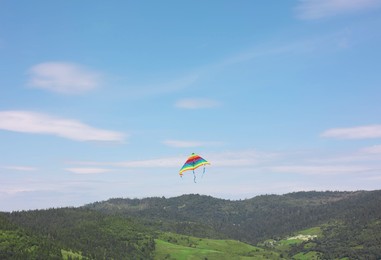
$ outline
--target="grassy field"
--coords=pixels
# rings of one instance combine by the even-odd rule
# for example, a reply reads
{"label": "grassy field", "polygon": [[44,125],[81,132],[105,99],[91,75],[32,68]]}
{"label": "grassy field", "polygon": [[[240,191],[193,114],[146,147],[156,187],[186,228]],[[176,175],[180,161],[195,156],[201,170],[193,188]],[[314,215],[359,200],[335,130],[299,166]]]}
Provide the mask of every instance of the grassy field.
{"label": "grassy field", "polygon": [[155,259],[176,259],[181,260],[204,259],[212,260],[215,259],[227,260],[234,259],[280,259],[279,254],[268,250],[266,250],[237,241],[233,240],[219,240],[199,238],[186,236],[170,233],[165,233],[156,240],[156,250]]}
{"label": "grassy field", "polygon": [[322,232],[321,227],[315,227],[311,228],[299,231],[298,234],[307,235],[312,235],[321,236],[322,234]]}
{"label": "grassy field", "polygon": [[[282,259],[282,256],[286,255],[292,245],[310,241],[304,245],[309,248],[313,243],[313,238],[321,236],[322,232],[320,227],[313,227],[296,233],[292,236],[277,241],[273,240],[269,240],[261,245],[263,247],[258,247],[254,246],[234,240],[220,240],[200,238],[187,236],[171,233],[163,233],[155,240],[156,244],[155,259],[159,260],[166,259],[190,260],[195,259],[206,259],[210,260],[217,259],[225,260],[232,259]],[[308,259],[318,259],[318,255],[317,252],[309,252],[305,254],[300,253],[292,257],[295,259],[303,260]]]}

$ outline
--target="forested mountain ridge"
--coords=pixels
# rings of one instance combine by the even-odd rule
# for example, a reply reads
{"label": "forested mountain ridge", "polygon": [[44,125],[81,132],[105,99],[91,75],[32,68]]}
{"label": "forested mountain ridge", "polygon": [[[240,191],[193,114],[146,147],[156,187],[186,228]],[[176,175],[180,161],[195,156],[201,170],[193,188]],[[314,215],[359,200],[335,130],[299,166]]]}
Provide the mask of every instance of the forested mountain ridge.
{"label": "forested mountain ridge", "polygon": [[[21,237],[33,236],[35,242],[30,245],[24,243],[24,240],[19,241],[24,252],[36,254],[35,250],[43,251],[48,257],[35,257],[37,258],[20,257],[12,258],[4,257],[0,259],[62,259],[62,249],[66,252],[74,251],[89,259],[152,259],[155,245],[152,232],[136,221],[132,219],[109,216],[90,210],[78,208],[57,208],[59,209],[38,210],[7,213],[1,213],[0,219],[4,220],[0,222],[0,240],[0,251],[6,251],[2,250],[2,246],[6,246],[7,232],[14,230],[19,233],[26,234]],[[53,251],[51,246],[46,246],[43,242],[46,240],[55,247]],[[15,251],[18,255],[19,250]]]}
{"label": "forested mountain ridge", "polygon": [[[289,234],[295,231],[319,225],[334,220],[364,222],[374,219],[381,219],[381,191],[331,192],[312,192],[299,192],[282,195],[264,195],[245,200],[233,201],[214,198],[195,194],[185,195],[173,198],[117,199],[112,199],[87,205],[84,207],[108,214],[124,216],[137,217],[148,222],[160,223],[163,230],[190,235],[201,236],[209,236],[213,233],[217,233],[222,237],[227,237],[255,244],[265,239]],[[193,228],[200,225],[207,227],[200,230]]]}
{"label": "forested mountain ridge", "polygon": [[[263,195],[249,199],[232,201],[196,194],[184,195],[172,198],[159,197],[140,199],[127,199],[117,198],[90,204],[77,208],[63,208],[0,213],[0,259],[175,259],[186,252],[190,255],[194,254],[208,259],[230,253],[229,259],[381,259],[381,190],[378,191],[332,192],[298,192],[281,195]],[[245,242],[251,245],[245,245],[232,239]]]}

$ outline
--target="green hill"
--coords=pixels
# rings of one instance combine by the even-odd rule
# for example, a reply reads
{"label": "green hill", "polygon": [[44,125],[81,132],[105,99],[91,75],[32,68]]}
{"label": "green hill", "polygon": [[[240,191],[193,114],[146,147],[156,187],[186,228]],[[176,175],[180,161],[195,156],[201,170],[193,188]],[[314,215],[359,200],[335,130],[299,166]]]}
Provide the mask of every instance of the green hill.
{"label": "green hill", "polygon": [[113,199],[94,203],[77,208],[66,208],[0,213],[0,259],[381,259],[381,191],[331,192],[312,192],[293,193],[282,195],[264,195],[245,200],[233,201],[193,194],[173,198]]}
{"label": "green hill", "polygon": [[219,199],[208,196],[194,195],[185,195],[173,198],[119,199],[111,199],[107,201],[94,203],[85,207],[104,213],[139,218],[148,224],[155,225],[162,230],[188,235],[203,237],[224,238],[231,238],[243,241],[251,244],[255,244],[268,238],[287,235],[295,231],[323,224],[333,220],[365,222],[381,218],[381,191],[358,191],[356,192],[301,192],[282,195],[264,195],[245,200],[233,201]]}
{"label": "green hill", "polygon": [[[24,238],[28,239],[29,234],[33,234],[33,240],[37,245],[43,241],[48,240],[56,248],[61,249],[59,255],[61,259],[65,256],[73,258],[75,255],[90,259],[152,259],[155,245],[154,239],[150,232],[137,221],[131,219],[118,217],[108,216],[94,211],[78,208],[62,208],[58,209],[39,210],[7,213],[3,213],[2,217],[23,232],[19,240],[13,240],[18,244],[23,243]],[[11,257],[14,251],[12,246],[8,246],[4,252],[8,252],[8,258],[1,259],[15,259]],[[6,226],[0,224],[0,230],[7,230]],[[6,243],[0,243],[0,246],[6,246]],[[30,258],[33,259],[41,259],[39,258]]]}

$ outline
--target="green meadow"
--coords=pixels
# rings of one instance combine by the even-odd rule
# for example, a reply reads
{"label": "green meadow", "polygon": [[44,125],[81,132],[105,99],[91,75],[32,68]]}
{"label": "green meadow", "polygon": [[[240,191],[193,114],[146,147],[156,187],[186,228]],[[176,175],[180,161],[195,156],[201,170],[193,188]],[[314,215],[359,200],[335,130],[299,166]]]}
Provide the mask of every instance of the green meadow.
{"label": "green meadow", "polygon": [[281,259],[278,253],[267,250],[241,242],[234,240],[221,240],[200,238],[170,233],[163,233],[156,241],[155,259],[177,259],[181,260],[204,259],[212,260],[217,259],[225,260],[234,259]]}

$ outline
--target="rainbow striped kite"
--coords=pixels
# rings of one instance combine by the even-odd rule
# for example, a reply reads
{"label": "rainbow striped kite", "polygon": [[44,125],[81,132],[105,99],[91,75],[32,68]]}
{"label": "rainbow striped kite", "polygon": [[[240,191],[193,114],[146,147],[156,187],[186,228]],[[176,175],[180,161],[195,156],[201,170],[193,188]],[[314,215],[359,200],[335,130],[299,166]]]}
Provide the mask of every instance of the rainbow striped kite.
{"label": "rainbow striped kite", "polygon": [[187,160],[181,169],[180,168],[179,174],[182,178],[183,174],[183,172],[187,171],[192,170],[194,175],[194,182],[196,182],[196,177],[195,172],[194,170],[201,166],[204,166],[203,173],[205,173],[205,165],[210,165],[210,163],[198,155],[194,153],[192,153],[192,154]]}

